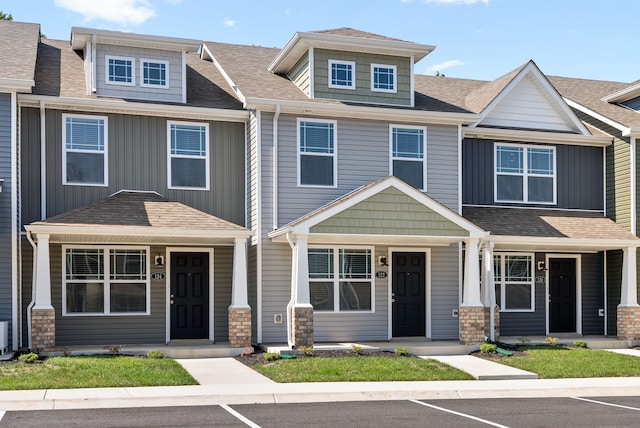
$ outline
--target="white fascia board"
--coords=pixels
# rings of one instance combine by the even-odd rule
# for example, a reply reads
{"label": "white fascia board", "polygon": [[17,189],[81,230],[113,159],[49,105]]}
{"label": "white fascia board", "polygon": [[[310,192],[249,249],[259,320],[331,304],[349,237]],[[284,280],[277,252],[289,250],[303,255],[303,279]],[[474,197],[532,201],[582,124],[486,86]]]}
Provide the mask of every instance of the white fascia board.
{"label": "white fascia board", "polygon": [[603,147],[609,146],[612,142],[611,136],[602,136],[571,134],[552,132],[504,129],[494,128],[480,128],[476,127],[472,128],[466,127],[463,130],[464,138],[475,138],[533,142],[537,143],[562,144],[586,146]]}
{"label": "white fascia board", "polygon": [[202,48],[201,58],[204,59],[209,58],[223,77],[230,87],[239,98],[241,102],[246,103],[246,98],[237,85],[224,69],[206,45],[207,44],[203,44],[203,50]]}
{"label": "white fascia board", "polygon": [[13,92],[26,92],[30,93],[32,91],[32,87],[36,84],[34,80],[22,79],[0,78],[0,91]]}
{"label": "white fascia board", "polygon": [[218,120],[240,122],[245,122],[250,118],[247,110],[239,110],[171,105],[119,101],[101,98],[96,99],[67,98],[26,94],[19,94],[18,99],[19,105],[23,107],[39,107],[40,101],[44,101],[46,107],[53,109],[65,109],[78,111],[129,114],[149,116],[166,116],[176,118],[181,118],[207,120]]}
{"label": "white fascia board", "polygon": [[185,50],[189,52],[196,52],[202,44],[200,40],[140,34],[80,27],[72,27],[71,32],[71,41],[72,49],[77,50],[84,48],[85,44],[92,40],[93,36],[96,36],[97,43],[125,46],[139,47],[166,50],[176,50],[180,51]]}
{"label": "white fascia board", "polygon": [[534,248],[552,250],[556,251],[560,249],[572,248],[576,251],[584,250],[585,251],[598,251],[620,249],[630,247],[640,247],[640,239],[617,240],[607,239],[576,239],[566,238],[544,237],[521,236],[491,235],[489,240],[497,245],[503,246],[507,245],[511,248],[515,249],[519,248],[528,249]]}
{"label": "white fascia board", "polygon": [[27,231],[37,236],[39,234],[58,235],[62,234],[67,235],[90,236],[112,236],[151,237],[155,238],[162,237],[179,237],[218,238],[249,238],[253,233],[249,230],[213,230],[191,229],[179,229],[144,227],[107,227],[91,225],[75,225],[67,226],[44,224],[33,224],[24,226]]}
{"label": "white fascia board", "polygon": [[631,128],[627,127],[626,126],[604,116],[580,104],[565,97],[564,99],[567,104],[571,107],[576,109],[588,115],[621,131],[623,135],[628,135]]}
{"label": "white fascia board", "polygon": [[636,84],[625,88],[619,91],[613,93],[602,98],[601,99],[602,101],[610,103],[618,103],[623,102],[636,97],[640,96],[640,84]]}
{"label": "white fascia board", "polygon": [[431,124],[451,125],[455,126],[472,124],[480,118],[478,114],[468,113],[438,112],[418,110],[407,107],[392,108],[363,106],[345,105],[332,103],[293,101],[259,98],[246,98],[245,108],[271,112],[275,112],[276,105],[280,105],[282,114],[298,114],[362,119],[377,120]]}
{"label": "white fascia board", "polygon": [[[465,241],[469,237],[457,236],[442,236],[420,235],[393,235],[335,234],[321,233],[323,234],[310,233],[307,238],[310,245],[327,244],[356,245],[380,245],[382,242],[384,245],[405,246],[418,246],[422,247],[427,246],[431,247],[440,246],[448,246],[456,243]],[[282,234],[272,238],[273,242],[287,242],[286,235]]]}

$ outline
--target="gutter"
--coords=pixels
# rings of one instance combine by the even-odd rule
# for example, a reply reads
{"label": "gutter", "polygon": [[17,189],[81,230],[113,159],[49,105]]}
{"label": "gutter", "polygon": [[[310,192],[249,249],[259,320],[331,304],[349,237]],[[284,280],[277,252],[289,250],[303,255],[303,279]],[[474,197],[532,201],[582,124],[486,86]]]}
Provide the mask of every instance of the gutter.
{"label": "gutter", "polygon": [[273,203],[272,201],[273,209],[273,230],[278,229],[278,223],[279,225],[278,216],[278,121],[280,114],[280,105],[278,104],[276,108],[273,120],[273,175],[272,179],[273,185]]}

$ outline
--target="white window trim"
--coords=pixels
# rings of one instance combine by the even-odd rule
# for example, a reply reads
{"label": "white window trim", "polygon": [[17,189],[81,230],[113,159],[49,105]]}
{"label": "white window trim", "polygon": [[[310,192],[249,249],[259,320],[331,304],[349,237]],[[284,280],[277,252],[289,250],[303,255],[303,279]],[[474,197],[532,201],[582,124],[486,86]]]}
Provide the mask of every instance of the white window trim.
{"label": "white window trim", "polygon": [[[75,317],[100,316],[115,316],[119,317],[126,316],[145,316],[151,314],[151,294],[150,285],[151,281],[150,246],[106,246],[84,245],[62,245],[62,316]],[[68,313],[66,305],[66,288],[67,282],[66,275],[67,271],[66,260],[66,253],[67,249],[89,249],[102,250],[104,259],[104,285],[103,289],[104,295],[104,312],[78,313]],[[146,250],[146,267],[147,277],[145,282],[146,288],[146,312],[124,312],[110,313],[110,287],[111,283],[118,283],[118,281],[110,279],[110,250]]]}
{"label": "white window trim", "polygon": [[[333,282],[334,292],[334,308],[332,311],[326,310],[318,310],[314,309],[314,314],[364,314],[375,313],[375,284],[376,280],[375,271],[375,246],[356,246],[340,245],[336,246],[320,245],[310,245],[307,249],[331,249],[334,255],[333,259],[333,278],[309,278],[310,285],[314,282]],[[341,249],[346,249],[369,250],[371,254],[371,279],[349,279],[349,281],[356,282],[370,282],[371,286],[371,310],[362,310],[340,311],[340,290],[339,253]]]}
{"label": "white window trim", "polygon": [[[371,63],[371,91],[374,92],[393,93],[397,93],[397,65],[377,64]],[[388,68],[393,70],[393,76],[394,80],[393,89],[387,89],[375,88],[375,68]]]}
{"label": "white window trim", "polygon": [[[105,55],[105,84],[111,85],[128,86],[135,86],[136,82],[136,65],[135,58],[131,57],[125,57],[109,55]],[[109,65],[109,59],[121,60],[130,62],[132,71],[131,82],[118,82],[110,80]]]}
{"label": "white window trim", "polygon": [[[493,155],[494,153],[494,166],[493,170],[494,176],[494,201],[502,203],[513,203],[537,205],[557,205],[557,152],[555,146],[550,146],[526,144],[522,144],[503,142],[494,142]],[[497,146],[502,146],[519,147],[523,148],[523,173],[498,173],[497,169],[498,159]],[[551,150],[553,154],[553,176],[542,174],[528,174],[528,149],[535,148],[542,149]],[[498,199],[497,179],[498,175],[523,176],[523,200],[504,200]],[[553,178],[553,202],[528,201],[528,177],[532,177]]]}
{"label": "white window trim", "polygon": [[[99,116],[76,114],[70,114],[62,113],[62,181],[63,185],[74,186],[101,187],[108,187],[108,116]],[[103,152],[104,162],[104,172],[103,183],[85,183],[67,182],[67,152],[78,153],[84,153],[95,154],[100,152],[94,151],[70,149],[66,149],[66,122],[67,118],[79,118],[97,120],[104,120],[104,148]]]}
{"label": "white window trim", "polygon": [[[168,189],[181,190],[193,190],[210,191],[210,139],[209,124],[204,122],[167,121],[167,185]],[[205,163],[205,187],[193,187],[173,186],[171,178],[171,162],[172,158],[202,159],[204,157],[196,156],[174,155],[171,154],[171,125],[201,126],[205,127],[206,150]]]}
{"label": "white window trim", "polygon": [[[427,190],[427,127],[421,126],[398,124],[389,124],[389,175],[394,175],[393,161],[396,160],[422,162],[423,164],[423,188],[417,189],[425,193]],[[422,130],[424,138],[423,143],[423,159],[417,159],[397,157],[393,156],[393,129],[415,129]]]}
{"label": "white window trim", "polygon": [[[335,89],[341,89],[356,90],[356,63],[353,61],[336,60],[330,59],[328,61],[328,87]],[[347,65],[351,67],[352,78],[351,81],[351,85],[347,86],[341,85],[337,85],[332,83],[332,64],[341,65]]]}
{"label": "white window trim", "polygon": [[[500,307],[500,312],[519,313],[531,313],[535,312],[535,285],[536,285],[535,257],[535,253],[517,252],[495,252],[492,256],[500,256],[500,273],[501,277],[499,282],[495,280],[495,268],[494,271],[494,286],[500,285],[500,302],[496,302]],[[531,283],[523,282],[518,282],[522,284],[531,284],[531,309],[507,309],[505,304],[506,298],[505,290],[507,285],[505,271],[505,256],[529,256],[531,260],[530,270],[531,274]]]}
{"label": "white window trim", "polygon": [[[147,58],[141,58],[139,63],[140,77],[140,87],[155,88],[170,89],[169,83],[170,77],[169,65],[170,65],[169,61],[149,59]],[[144,84],[144,63],[150,63],[165,64],[165,85],[148,84]]]}
{"label": "white window trim", "polygon": [[[297,146],[297,183],[298,187],[323,188],[337,188],[338,177],[337,170],[337,156],[338,150],[337,121],[333,120],[309,118],[297,118],[297,138],[296,142]],[[333,154],[311,153],[302,152],[300,146],[301,137],[300,128],[301,122],[329,123],[333,125],[333,142],[334,140]],[[319,185],[301,184],[301,155],[318,156],[333,156],[333,185]]]}

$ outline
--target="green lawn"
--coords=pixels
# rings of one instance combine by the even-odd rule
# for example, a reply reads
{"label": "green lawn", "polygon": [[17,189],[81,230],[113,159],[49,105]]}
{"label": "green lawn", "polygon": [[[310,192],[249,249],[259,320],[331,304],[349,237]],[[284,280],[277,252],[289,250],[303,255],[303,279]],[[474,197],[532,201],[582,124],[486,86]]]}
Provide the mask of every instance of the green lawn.
{"label": "green lawn", "polygon": [[18,362],[0,363],[0,390],[55,389],[78,388],[119,387],[152,386],[196,385],[197,383],[178,363],[170,359],[153,359],[125,356],[79,356],[75,357],[51,357],[42,362],[29,364]]}
{"label": "green lawn", "polygon": [[516,355],[509,357],[483,357],[503,364],[538,374],[539,378],[578,378],[601,377],[621,377],[640,376],[640,358],[601,350],[561,346],[519,346],[518,351],[524,351],[525,355]]}
{"label": "green lawn", "polygon": [[253,366],[255,370],[275,381],[280,383],[299,382],[345,382],[368,381],[424,381],[447,380],[469,380],[474,379],[468,374],[434,360],[426,360],[415,357],[403,357],[393,358],[373,357],[309,357],[287,360],[280,360],[266,364],[260,364]]}

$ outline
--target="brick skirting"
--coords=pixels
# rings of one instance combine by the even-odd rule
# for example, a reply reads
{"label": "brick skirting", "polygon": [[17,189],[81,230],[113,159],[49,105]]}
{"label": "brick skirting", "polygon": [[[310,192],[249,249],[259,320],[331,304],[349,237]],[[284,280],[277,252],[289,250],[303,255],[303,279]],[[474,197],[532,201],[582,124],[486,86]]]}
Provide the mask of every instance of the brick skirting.
{"label": "brick skirting", "polygon": [[459,335],[461,344],[478,344],[484,342],[485,334],[485,308],[481,306],[475,307],[459,307],[459,327],[460,331]]}
{"label": "brick skirting", "polygon": [[229,334],[229,346],[232,348],[247,348],[251,347],[251,308],[231,308],[228,310]]}
{"label": "brick skirting", "polygon": [[295,348],[297,348],[313,346],[314,340],[313,307],[305,308],[298,308],[294,307],[292,310],[293,328],[292,327],[293,335],[293,343]]}
{"label": "brick skirting", "polygon": [[633,340],[640,339],[640,306],[626,306],[617,308],[617,338],[621,340]]}
{"label": "brick skirting", "polygon": [[39,351],[55,347],[55,309],[33,309],[31,314],[32,351]]}

